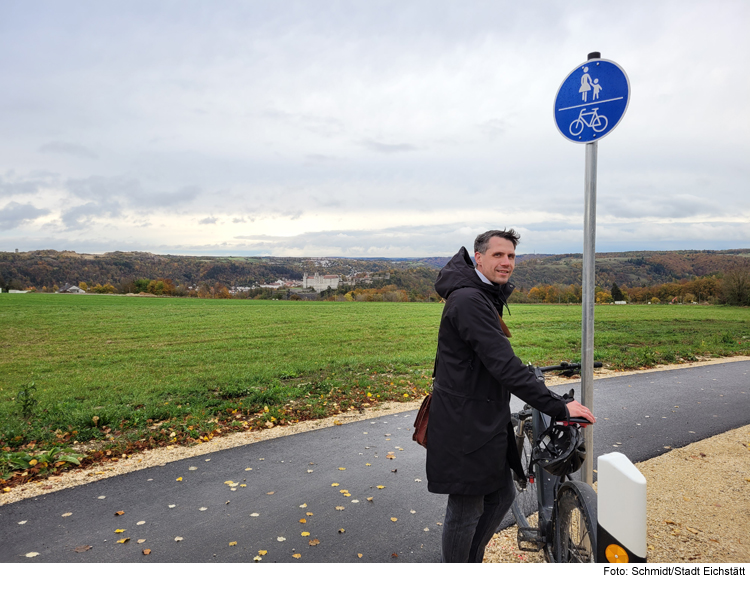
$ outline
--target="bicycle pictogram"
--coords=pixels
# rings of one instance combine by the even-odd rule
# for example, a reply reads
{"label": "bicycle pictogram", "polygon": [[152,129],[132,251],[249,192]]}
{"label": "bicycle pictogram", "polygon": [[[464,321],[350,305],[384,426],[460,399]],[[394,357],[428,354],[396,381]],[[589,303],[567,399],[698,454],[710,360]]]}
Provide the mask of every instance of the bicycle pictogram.
{"label": "bicycle pictogram", "polygon": [[[598,114],[598,107],[587,113],[584,107],[580,112],[578,118],[571,123],[569,128],[571,135],[577,136],[582,133],[585,127],[591,127],[595,132],[600,133],[607,129],[608,121],[606,117]],[[588,122],[586,119],[588,117]]]}

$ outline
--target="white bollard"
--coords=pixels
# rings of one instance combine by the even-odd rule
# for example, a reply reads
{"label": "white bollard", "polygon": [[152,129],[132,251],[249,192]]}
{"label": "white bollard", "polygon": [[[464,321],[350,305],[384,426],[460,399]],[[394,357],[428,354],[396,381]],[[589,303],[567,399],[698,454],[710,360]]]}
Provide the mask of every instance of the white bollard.
{"label": "white bollard", "polygon": [[623,453],[614,452],[598,457],[598,489],[597,562],[613,563],[646,562],[647,545],[646,540],[646,479]]}

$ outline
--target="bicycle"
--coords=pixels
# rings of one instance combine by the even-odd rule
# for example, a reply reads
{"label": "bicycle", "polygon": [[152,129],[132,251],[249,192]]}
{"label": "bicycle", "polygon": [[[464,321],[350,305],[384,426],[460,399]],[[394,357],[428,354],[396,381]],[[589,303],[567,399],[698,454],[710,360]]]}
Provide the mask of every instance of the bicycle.
{"label": "bicycle", "polygon": [[[558,422],[526,404],[522,411],[511,415],[517,447],[526,478],[522,480],[513,473],[517,494],[511,508],[518,527],[518,548],[525,551],[543,551],[547,562],[565,563],[596,562],[597,524],[597,495],[590,485],[571,478],[580,465],[571,470],[568,463],[562,473],[554,474],[545,469],[542,462],[534,460],[544,455],[539,451],[550,445],[556,431],[566,432],[563,428],[547,431],[553,425],[570,428],[569,433],[582,442],[581,425],[589,423],[583,419],[573,418],[568,421]],[[563,362],[559,365],[539,368],[528,366],[538,379],[544,383],[544,373],[550,371],[562,371],[564,376],[580,372],[580,365]],[[526,517],[536,509],[538,516],[537,527],[531,526]],[[573,400],[573,389],[563,397],[566,403]],[[594,367],[601,367],[601,363],[596,362]]]}
{"label": "bicycle", "polygon": [[[578,118],[572,122],[569,128],[570,134],[576,136],[582,133],[586,126],[590,127],[598,133],[599,133],[605,130],[608,124],[608,119],[604,116],[598,114],[598,108],[594,108],[591,112],[586,113],[584,107],[579,114]],[[590,121],[586,121],[585,116],[590,116]]]}

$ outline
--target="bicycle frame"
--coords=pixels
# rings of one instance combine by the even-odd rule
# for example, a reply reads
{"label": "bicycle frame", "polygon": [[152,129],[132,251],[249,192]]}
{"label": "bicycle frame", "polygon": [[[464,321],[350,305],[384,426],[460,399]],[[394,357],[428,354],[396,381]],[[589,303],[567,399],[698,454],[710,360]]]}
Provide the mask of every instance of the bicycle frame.
{"label": "bicycle frame", "polygon": [[[566,480],[572,482],[571,475],[556,476],[544,470],[537,462],[533,467],[533,481],[536,485],[536,506],[538,510],[538,527],[531,527],[517,498],[511,507],[518,526],[518,545],[521,550],[534,551],[545,550],[547,562],[554,562],[560,540],[560,533],[556,524],[558,520],[557,510],[558,496]],[[551,424],[552,418],[526,404],[521,412],[517,413],[519,423],[516,427],[516,444],[521,458],[528,439],[528,422],[531,421],[531,447],[540,440],[542,434]],[[544,382],[544,371],[555,370],[574,371],[577,366],[568,364],[542,368],[532,368],[538,380]],[[601,366],[601,362],[594,365]]]}

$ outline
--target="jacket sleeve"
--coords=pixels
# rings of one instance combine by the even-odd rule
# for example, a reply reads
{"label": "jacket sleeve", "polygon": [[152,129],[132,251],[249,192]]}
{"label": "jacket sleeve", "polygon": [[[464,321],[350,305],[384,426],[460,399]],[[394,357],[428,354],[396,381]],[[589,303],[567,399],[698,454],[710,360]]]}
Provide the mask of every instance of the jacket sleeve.
{"label": "jacket sleeve", "polygon": [[460,295],[461,301],[453,309],[452,321],[461,339],[472,348],[477,357],[495,379],[505,388],[535,408],[555,418],[567,418],[568,412],[562,397],[553,392],[537,379],[514,353],[509,340],[502,331],[496,310],[478,291],[466,289]]}

